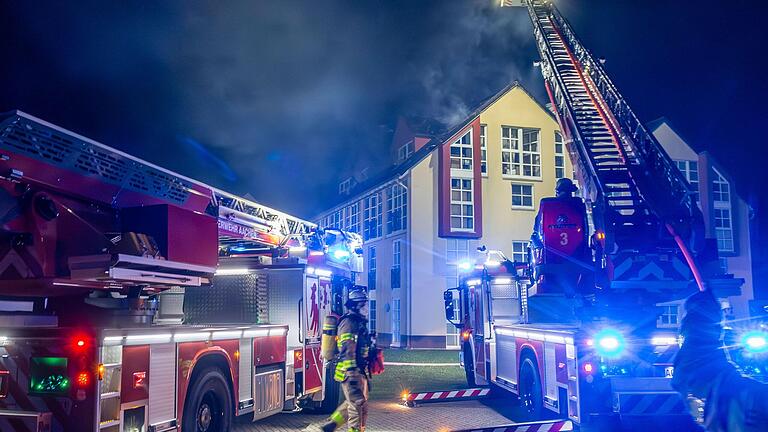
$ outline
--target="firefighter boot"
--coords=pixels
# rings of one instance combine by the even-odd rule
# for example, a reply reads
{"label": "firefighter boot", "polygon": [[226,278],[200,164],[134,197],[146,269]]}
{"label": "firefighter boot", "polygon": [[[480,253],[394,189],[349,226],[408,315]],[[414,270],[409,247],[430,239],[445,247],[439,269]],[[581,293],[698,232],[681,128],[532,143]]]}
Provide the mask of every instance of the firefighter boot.
{"label": "firefighter boot", "polygon": [[321,430],[324,432],[332,432],[336,430],[337,429],[337,425],[335,422],[331,421],[322,426]]}

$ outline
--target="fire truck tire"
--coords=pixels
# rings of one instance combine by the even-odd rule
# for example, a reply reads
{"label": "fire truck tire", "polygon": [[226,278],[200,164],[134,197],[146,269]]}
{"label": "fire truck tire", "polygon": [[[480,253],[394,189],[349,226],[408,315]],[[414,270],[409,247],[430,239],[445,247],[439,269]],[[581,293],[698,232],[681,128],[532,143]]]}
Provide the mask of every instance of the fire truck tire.
{"label": "fire truck tire", "polygon": [[541,380],[537,363],[531,354],[524,354],[521,357],[521,362],[519,374],[519,402],[524,411],[524,414],[531,420],[540,420],[543,413],[543,401]]}
{"label": "fire truck tire", "polygon": [[183,415],[182,432],[229,432],[232,422],[233,410],[232,393],[228,381],[219,368],[215,367],[210,367],[198,374],[188,391]]}
{"label": "fire truck tire", "polygon": [[468,387],[473,387],[476,385],[474,367],[474,358],[472,354],[472,350],[470,344],[466,343],[463,346],[463,360],[466,379]]}

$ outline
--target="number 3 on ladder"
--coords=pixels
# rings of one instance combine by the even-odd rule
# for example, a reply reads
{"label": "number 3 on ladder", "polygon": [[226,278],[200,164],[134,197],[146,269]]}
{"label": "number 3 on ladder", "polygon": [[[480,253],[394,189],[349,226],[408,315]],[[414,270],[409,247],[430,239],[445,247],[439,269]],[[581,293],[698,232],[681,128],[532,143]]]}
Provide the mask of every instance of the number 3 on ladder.
{"label": "number 3 on ladder", "polygon": [[568,233],[564,232],[561,232],[560,235],[560,244],[563,245],[567,245],[568,243]]}

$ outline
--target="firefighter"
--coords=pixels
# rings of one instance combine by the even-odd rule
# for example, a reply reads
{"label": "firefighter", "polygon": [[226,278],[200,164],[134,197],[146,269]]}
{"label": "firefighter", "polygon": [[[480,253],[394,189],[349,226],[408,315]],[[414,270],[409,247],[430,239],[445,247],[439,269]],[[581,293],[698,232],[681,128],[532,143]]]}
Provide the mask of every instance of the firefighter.
{"label": "firefighter", "polygon": [[367,374],[369,353],[372,344],[371,337],[367,328],[368,298],[367,294],[364,290],[356,289],[349,292],[348,299],[345,305],[349,311],[340,318],[338,326],[338,347],[339,351],[334,378],[341,383],[342,388],[345,399],[322,428],[323,432],[334,431],[345,423],[349,422],[349,431],[360,432],[364,431],[367,417],[369,378]]}
{"label": "firefighter", "polygon": [[[690,395],[705,402],[702,422],[707,431],[718,432],[747,432],[768,430],[768,384],[762,383],[742,375],[734,364],[729,361],[721,341],[722,329],[721,322],[722,318],[720,305],[709,290],[692,295],[685,303],[686,314],[681,324],[682,346],[675,360],[672,386],[686,398]],[[694,418],[699,416],[699,412],[693,412]]]}

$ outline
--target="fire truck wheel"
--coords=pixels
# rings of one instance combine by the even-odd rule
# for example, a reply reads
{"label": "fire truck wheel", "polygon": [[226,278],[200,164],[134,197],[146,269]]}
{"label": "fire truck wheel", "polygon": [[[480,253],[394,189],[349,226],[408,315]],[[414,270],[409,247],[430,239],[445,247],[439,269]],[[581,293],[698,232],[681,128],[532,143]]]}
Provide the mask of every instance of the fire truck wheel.
{"label": "fire truck wheel", "polygon": [[472,354],[471,346],[467,342],[463,346],[463,358],[464,368],[468,387],[473,387],[476,385],[474,369],[474,358]]}
{"label": "fire truck wheel", "polygon": [[540,419],[542,413],[543,405],[541,381],[536,360],[529,355],[524,355],[521,360],[519,376],[519,401],[527,416],[533,420]]}
{"label": "fire truck wheel", "polygon": [[229,432],[232,421],[232,401],[228,381],[218,368],[213,367],[204,370],[198,375],[192,384],[186,398],[183,420],[182,432]]}

